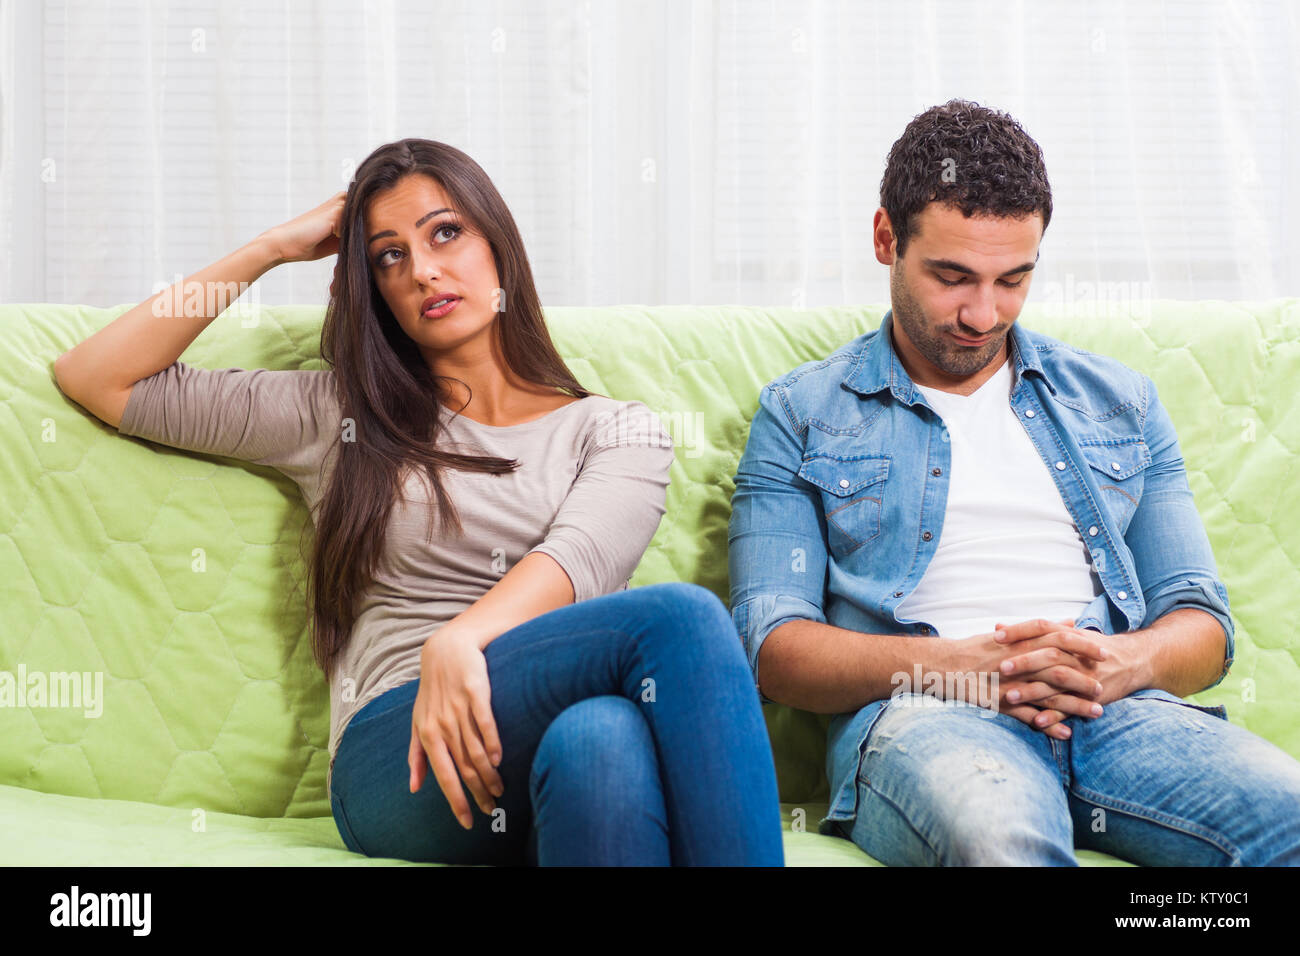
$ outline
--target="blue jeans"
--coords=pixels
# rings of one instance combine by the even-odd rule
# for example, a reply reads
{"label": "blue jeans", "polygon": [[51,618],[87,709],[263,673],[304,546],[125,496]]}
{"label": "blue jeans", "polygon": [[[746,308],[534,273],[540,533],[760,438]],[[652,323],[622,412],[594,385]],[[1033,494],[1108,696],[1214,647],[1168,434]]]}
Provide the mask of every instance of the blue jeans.
{"label": "blue jeans", "polygon": [[1074,847],[1096,850],[1145,866],[1300,865],[1300,762],[1264,739],[1227,721],[1223,707],[1200,707],[1161,690],[1147,689],[1106,705],[1100,718],[1067,717],[1072,737],[1060,742],[1014,718],[963,702],[940,702],[914,694],[898,695],[878,712],[864,744],[857,781],[857,813],[848,836],[867,853],[888,865],[1076,865]]}
{"label": "blue jeans", "polygon": [[502,745],[501,775],[504,790],[491,817],[483,814],[466,789],[474,826],[466,831],[457,821],[430,768],[419,792],[409,793],[408,751],[418,679],[389,690],[365,705],[350,721],[339,744],[332,776],[331,805],[340,834],[350,850],[368,855],[447,863],[573,865],[783,865],[782,825],[774,763],[758,696],[738,637],[726,608],[711,592],[692,584],[662,584],[616,592],[551,611],[503,633],[485,648],[493,712]]}

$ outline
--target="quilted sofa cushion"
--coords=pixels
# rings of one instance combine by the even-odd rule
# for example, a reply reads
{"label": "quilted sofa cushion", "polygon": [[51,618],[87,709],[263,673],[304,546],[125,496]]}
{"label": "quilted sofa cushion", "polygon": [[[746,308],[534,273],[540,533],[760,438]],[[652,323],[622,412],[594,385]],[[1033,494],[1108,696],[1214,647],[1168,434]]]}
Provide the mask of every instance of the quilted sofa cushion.
{"label": "quilted sofa cushion", "polygon": [[[0,631],[0,671],[47,674],[85,671],[102,679],[101,713],[66,707],[0,707],[0,789],[162,804],[182,811],[276,820],[329,817],[325,786],[328,695],[309,648],[299,535],[308,519],[295,485],[272,470],[168,448],[121,436],[62,396],[52,378],[52,359],[124,311],[56,305],[0,306],[0,412],[5,418],[0,499],[0,573],[5,625]],[[1073,319],[1029,306],[1020,322],[1083,348],[1113,356],[1153,378],[1179,432],[1193,492],[1210,536],[1237,623],[1237,658],[1229,677],[1196,700],[1227,706],[1229,718],[1300,757],[1300,646],[1289,601],[1300,589],[1300,483],[1295,476],[1300,424],[1293,382],[1300,372],[1300,300],[1253,303],[1157,302],[1131,314]],[[616,398],[641,400],[660,413],[677,446],[666,515],[631,583],[635,586],[671,580],[695,581],[727,599],[726,531],[732,480],[762,384],[805,361],[822,356],[880,323],[885,307],[795,310],[734,307],[549,308],[548,318],[559,349],[586,387]],[[319,368],[319,306],[285,306],[222,314],[187,351],[182,360],[205,367]],[[769,704],[766,710],[784,803],[806,810],[810,830],[828,795],[824,769],[824,717]]]}

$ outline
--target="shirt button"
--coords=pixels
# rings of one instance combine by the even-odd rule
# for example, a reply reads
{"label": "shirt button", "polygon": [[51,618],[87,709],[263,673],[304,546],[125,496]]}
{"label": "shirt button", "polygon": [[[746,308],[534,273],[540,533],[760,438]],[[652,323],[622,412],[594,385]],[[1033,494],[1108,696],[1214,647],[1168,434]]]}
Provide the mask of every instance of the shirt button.
{"label": "shirt button", "polygon": [[1098,534],[1098,528],[1095,526],[1090,526],[1087,533],[1091,536],[1094,536]]}
{"label": "shirt button", "polygon": [[1025,411],[1025,417],[1030,418],[1034,418],[1035,414],[1034,410],[1030,409]]}
{"label": "shirt button", "polygon": [[1110,466],[1113,470],[1117,471],[1121,470],[1120,464],[1116,462],[1111,462]]}
{"label": "shirt button", "polygon": [[937,467],[932,469],[932,475],[937,476],[941,476],[942,472],[941,468]]}
{"label": "shirt button", "polygon": [[930,634],[930,628],[926,625],[922,625],[919,629],[921,634]]}
{"label": "shirt button", "polygon": [[901,597],[904,593],[900,590],[894,592],[894,597]]}
{"label": "shirt button", "polygon": [[1118,600],[1126,600],[1128,596],[1126,591],[1122,590],[1117,593]]}
{"label": "shirt button", "polygon": [[922,540],[929,541],[932,537],[932,533],[928,531],[924,531],[922,535]]}
{"label": "shirt button", "polygon": [[1063,461],[1058,461],[1054,464],[1057,470],[1064,470],[1066,466]]}
{"label": "shirt button", "polygon": [[850,482],[846,479],[840,479],[839,484],[840,488],[845,488],[849,487]]}

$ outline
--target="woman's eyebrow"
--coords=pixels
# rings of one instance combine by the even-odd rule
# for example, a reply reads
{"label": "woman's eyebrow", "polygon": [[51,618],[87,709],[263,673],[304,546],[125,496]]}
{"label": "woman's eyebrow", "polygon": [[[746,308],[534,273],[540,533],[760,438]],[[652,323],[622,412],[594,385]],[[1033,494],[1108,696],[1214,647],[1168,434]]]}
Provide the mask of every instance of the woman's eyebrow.
{"label": "woman's eyebrow", "polygon": [[[446,212],[454,211],[445,207],[427,213],[414,224],[417,229],[434,216]],[[367,245],[374,242],[376,239],[389,236],[396,236],[396,232],[392,230],[384,230],[373,235],[367,241]]]}

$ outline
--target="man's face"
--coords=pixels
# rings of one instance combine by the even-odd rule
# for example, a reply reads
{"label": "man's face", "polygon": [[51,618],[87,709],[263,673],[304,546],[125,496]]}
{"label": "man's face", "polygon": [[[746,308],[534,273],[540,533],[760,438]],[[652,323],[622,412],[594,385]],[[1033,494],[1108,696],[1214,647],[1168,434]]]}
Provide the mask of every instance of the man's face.
{"label": "man's face", "polygon": [[896,350],[915,381],[924,385],[954,385],[988,367],[996,370],[1008,356],[1006,338],[1020,312],[1028,291],[1042,233],[1041,214],[1021,218],[965,217],[959,209],[934,202],[916,217],[916,227],[901,258],[894,253],[893,229],[883,208],[876,214],[875,231],[877,259],[890,266],[890,285]]}

